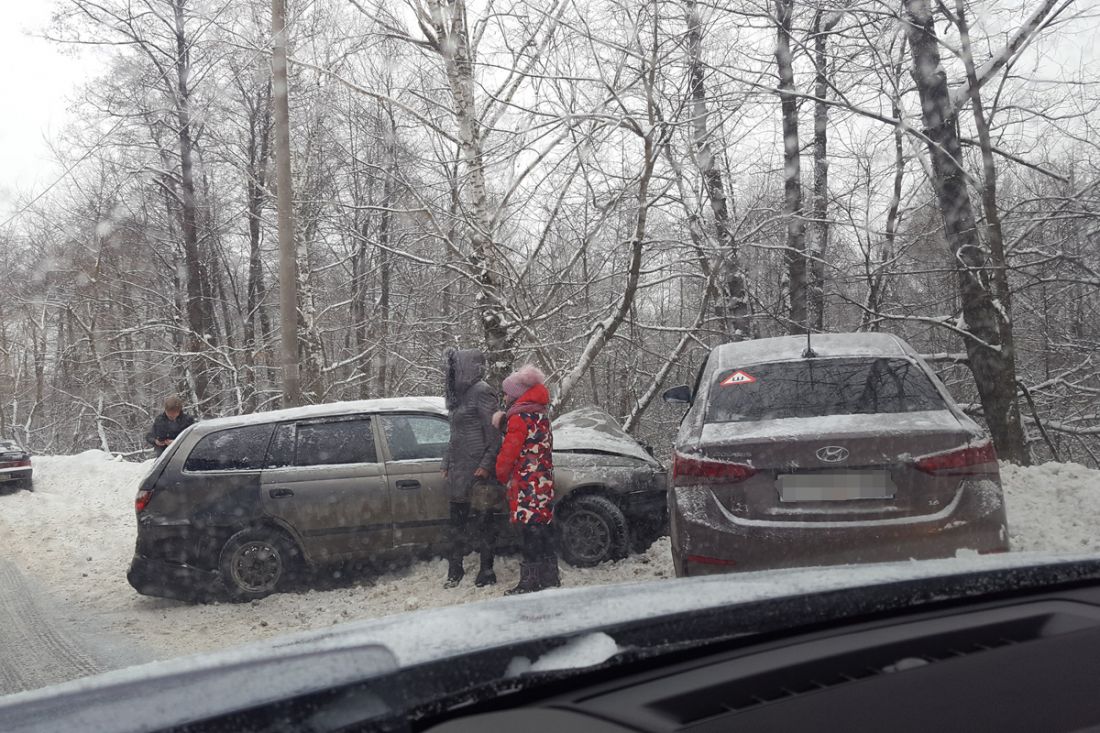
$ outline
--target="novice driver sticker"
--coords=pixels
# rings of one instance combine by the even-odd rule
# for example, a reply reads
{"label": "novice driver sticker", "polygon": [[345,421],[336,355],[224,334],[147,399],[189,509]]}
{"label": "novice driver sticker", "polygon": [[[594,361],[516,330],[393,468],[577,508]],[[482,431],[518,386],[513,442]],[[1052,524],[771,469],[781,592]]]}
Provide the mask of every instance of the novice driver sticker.
{"label": "novice driver sticker", "polygon": [[757,382],[755,377],[743,371],[739,370],[729,376],[719,384],[722,386],[731,386],[748,384]]}

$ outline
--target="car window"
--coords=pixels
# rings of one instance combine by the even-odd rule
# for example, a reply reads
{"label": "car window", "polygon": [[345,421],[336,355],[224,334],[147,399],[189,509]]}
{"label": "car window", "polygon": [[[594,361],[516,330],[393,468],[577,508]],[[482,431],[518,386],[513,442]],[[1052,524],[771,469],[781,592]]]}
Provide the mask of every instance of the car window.
{"label": "car window", "polygon": [[279,424],[276,428],[269,447],[265,468],[274,468],[290,466],[294,465],[295,455],[296,427],[294,423]]}
{"label": "car window", "polygon": [[273,429],[273,425],[255,425],[224,430],[209,434],[201,439],[188,456],[184,466],[184,471],[251,470],[262,469]]}
{"label": "car window", "polygon": [[450,430],[448,421],[441,417],[421,415],[388,415],[379,417],[389,448],[392,460],[418,460],[442,458],[449,442]]}
{"label": "car window", "polygon": [[782,362],[720,371],[712,383],[705,421],[712,423],[849,414],[898,413],[944,409],[945,403],[933,383],[918,365],[903,359],[854,359],[850,358]]}
{"label": "car window", "polygon": [[362,418],[300,424],[296,425],[296,435],[294,465],[300,466],[369,463],[377,463],[377,455],[370,418]]}

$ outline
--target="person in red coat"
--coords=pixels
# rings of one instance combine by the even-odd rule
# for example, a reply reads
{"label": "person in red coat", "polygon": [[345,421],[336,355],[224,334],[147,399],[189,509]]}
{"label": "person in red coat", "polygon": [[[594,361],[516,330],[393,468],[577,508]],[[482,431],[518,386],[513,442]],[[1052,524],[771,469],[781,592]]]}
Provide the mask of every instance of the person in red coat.
{"label": "person in red coat", "polygon": [[521,525],[522,547],[521,576],[519,584],[505,594],[525,593],[561,585],[553,539],[553,441],[548,407],[550,400],[543,373],[533,365],[526,365],[507,377],[502,386],[508,407],[499,419],[507,418],[505,435],[496,462],[496,478],[507,487],[510,522]]}

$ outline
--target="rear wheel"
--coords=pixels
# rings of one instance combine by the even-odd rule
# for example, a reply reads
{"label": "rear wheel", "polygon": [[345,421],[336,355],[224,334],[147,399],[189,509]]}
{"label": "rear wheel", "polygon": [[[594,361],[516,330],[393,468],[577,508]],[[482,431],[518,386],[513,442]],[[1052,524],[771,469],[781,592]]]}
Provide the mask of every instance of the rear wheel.
{"label": "rear wheel", "polygon": [[262,598],[284,587],[296,573],[300,555],[292,540],[277,530],[262,527],[242,530],[231,536],[223,548],[219,560],[219,568],[223,582],[229,594],[234,600],[245,601]]}
{"label": "rear wheel", "polygon": [[621,559],[628,554],[629,536],[627,521],[618,506],[608,498],[598,495],[588,495],[576,498],[562,508],[559,523],[562,558],[570,564],[579,567],[590,567],[609,560]]}

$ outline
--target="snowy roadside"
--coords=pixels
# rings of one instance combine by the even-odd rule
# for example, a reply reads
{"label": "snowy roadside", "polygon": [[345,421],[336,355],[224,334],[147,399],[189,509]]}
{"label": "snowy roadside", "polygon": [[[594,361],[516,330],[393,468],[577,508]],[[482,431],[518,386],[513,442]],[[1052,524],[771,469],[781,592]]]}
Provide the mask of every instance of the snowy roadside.
{"label": "snowy roadside", "polygon": [[[35,458],[35,492],[0,496],[0,529],[6,539],[6,557],[49,589],[56,602],[84,615],[91,629],[127,636],[158,659],[204,651],[357,619],[371,618],[418,609],[452,605],[498,597],[518,579],[518,560],[507,556],[498,563],[498,586],[478,589],[467,583],[452,591],[440,588],[446,569],[442,560],[419,562],[400,570],[338,588],[277,595],[248,605],[216,604],[197,606],[138,596],[124,579],[135,541],[133,502],[135,487],[147,465],[118,462],[95,450],[76,456]],[[1013,546],[1017,551],[1100,552],[1100,472],[1072,464],[1050,464],[1027,469],[1004,465],[1003,474]],[[562,568],[563,585],[571,587],[673,578],[668,539],[662,539],[643,555],[591,569]]]}

